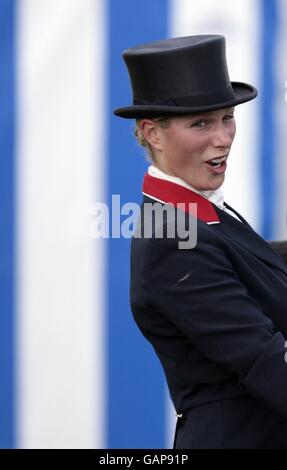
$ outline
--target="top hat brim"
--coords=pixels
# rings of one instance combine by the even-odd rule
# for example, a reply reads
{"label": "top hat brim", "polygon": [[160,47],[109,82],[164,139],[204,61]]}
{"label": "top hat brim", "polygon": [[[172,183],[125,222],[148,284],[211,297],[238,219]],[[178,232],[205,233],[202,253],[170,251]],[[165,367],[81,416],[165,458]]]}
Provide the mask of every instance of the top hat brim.
{"label": "top hat brim", "polygon": [[237,82],[231,82],[234,97],[226,101],[222,102],[211,103],[207,105],[199,105],[191,106],[193,105],[184,106],[162,105],[153,104],[141,105],[134,105],[115,109],[113,113],[117,116],[128,119],[134,118],[134,119],[158,117],[168,116],[185,115],[202,112],[206,112],[235,106],[252,100],[257,97],[257,89],[247,83]]}

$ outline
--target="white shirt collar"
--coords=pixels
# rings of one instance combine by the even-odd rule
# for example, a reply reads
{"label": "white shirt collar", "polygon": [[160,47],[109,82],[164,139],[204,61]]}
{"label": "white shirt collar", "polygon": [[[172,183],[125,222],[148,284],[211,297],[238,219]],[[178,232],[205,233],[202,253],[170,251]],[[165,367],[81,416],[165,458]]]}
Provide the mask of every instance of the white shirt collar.
{"label": "white shirt collar", "polygon": [[151,176],[158,178],[169,181],[184,187],[191,190],[196,193],[199,194],[207,199],[221,209],[225,210],[226,208],[223,203],[224,203],[224,198],[223,193],[220,189],[213,190],[200,191],[194,188],[180,178],[169,175],[165,173],[153,165],[149,165],[148,172]]}

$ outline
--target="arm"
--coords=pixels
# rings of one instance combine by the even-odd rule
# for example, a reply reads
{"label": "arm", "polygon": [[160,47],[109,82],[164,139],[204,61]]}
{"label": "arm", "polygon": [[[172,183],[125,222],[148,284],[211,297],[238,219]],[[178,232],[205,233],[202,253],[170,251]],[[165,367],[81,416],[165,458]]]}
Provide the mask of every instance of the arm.
{"label": "arm", "polygon": [[239,386],[274,410],[287,418],[287,363],[285,359],[285,339],[281,333],[276,331],[272,322],[263,312],[240,280],[222,249],[203,237],[193,250],[179,250],[175,239],[152,239],[148,251],[148,261],[145,268],[145,275],[149,294],[159,310],[189,338],[193,343],[207,358],[229,370],[237,373]]}

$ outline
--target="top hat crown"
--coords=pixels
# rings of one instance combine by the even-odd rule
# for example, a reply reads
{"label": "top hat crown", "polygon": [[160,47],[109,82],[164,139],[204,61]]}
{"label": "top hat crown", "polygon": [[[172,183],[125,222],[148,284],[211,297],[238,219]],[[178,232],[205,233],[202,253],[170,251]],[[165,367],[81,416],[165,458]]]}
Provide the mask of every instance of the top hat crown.
{"label": "top hat crown", "polygon": [[123,52],[123,57],[129,73],[133,94],[133,105],[116,109],[113,114],[125,118],[137,118],[180,115],[209,111],[237,105],[254,99],[257,95],[256,89],[247,83],[230,81],[226,60],[225,41],[224,35],[199,35],[174,38],[149,43],[130,48]]}

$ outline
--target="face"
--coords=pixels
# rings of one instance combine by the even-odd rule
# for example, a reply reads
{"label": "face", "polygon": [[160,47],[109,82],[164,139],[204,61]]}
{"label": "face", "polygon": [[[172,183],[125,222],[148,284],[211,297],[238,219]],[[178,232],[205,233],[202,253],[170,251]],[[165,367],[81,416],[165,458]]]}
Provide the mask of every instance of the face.
{"label": "face", "polygon": [[[227,165],[226,161],[228,157],[235,134],[236,128],[234,117],[234,108],[227,108],[222,110],[218,110],[211,112],[172,118],[167,128],[161,128],[158,124],[156,146],[153,148],[155,156],[155,164],[164,172],[180,178],[196,189],[201,190],[214,190],[219,188],[224,181]],[[215,159],[221,159],[217,162],[211,162]]]}

